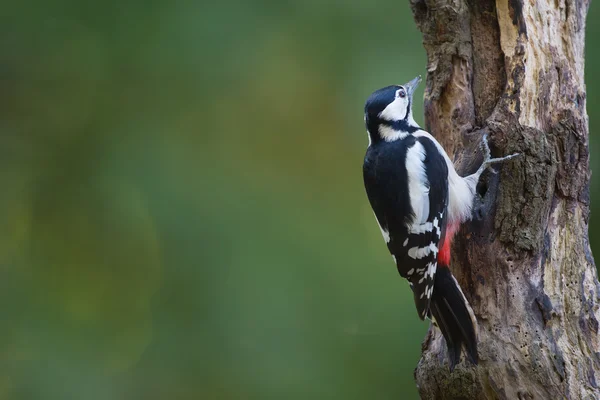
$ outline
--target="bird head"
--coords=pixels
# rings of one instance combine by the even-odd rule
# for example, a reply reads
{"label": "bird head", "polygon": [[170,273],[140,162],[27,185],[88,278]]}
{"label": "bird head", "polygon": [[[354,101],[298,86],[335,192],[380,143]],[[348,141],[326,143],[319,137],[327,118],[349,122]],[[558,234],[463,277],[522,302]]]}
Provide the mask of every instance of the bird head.
{"label": "bird head", "polygon": [[374,92],[367,100],[365,106],[365,122],[371,141],[376,142],[382,140],[390,142],[403,137],[419,129],[418,124],[413,120],[412,111],[413,95],[421,80],[421,75],[402,85],[393,85],[385,87]]}

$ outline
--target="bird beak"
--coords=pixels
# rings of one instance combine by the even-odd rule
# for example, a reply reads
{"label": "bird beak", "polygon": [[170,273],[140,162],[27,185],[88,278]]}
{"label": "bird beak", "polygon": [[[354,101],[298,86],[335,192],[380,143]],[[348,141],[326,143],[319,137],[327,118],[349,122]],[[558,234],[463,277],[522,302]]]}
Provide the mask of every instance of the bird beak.
{"label": "bird beak", "polygon": [[421,77],[420,75],[415,78],[409,82],[403,85],[407,92],[410,98],[413,94],[421,81]]}

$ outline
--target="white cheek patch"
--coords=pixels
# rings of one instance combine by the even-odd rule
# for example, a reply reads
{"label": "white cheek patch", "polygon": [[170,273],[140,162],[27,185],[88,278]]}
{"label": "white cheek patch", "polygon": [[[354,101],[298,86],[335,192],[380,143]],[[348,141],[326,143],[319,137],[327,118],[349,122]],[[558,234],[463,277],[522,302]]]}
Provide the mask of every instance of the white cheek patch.
{"label": "white cheek patch", "polygon": [[419,126],[415,120],[414,119],[412,113],[412,106],[409,114],[408,117],[408,123],[409,125],[418,127]]}
{"label": "white cheek patch", "polygon": [[408,103],[407,99],[405,98],[398,97],[391,103],[379,114],[380,118],[389,121],[397,121],[404,120],[406,116]]}

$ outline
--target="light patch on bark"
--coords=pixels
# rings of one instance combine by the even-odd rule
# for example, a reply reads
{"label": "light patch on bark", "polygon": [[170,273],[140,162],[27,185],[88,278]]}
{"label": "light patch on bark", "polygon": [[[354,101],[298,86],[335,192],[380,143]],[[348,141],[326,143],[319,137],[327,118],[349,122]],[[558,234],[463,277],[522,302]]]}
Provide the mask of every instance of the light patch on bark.
{"label": "light patch on bark", "polygon": [[517,27],[513,24],[512,19],[509,14],[509,9],[508,2],[503,0],[496,0],[496,6],[499,26],[501,34],[500,37],[500,42],[503,53],[506,57],[510,57],[514,56],[518,37]]}

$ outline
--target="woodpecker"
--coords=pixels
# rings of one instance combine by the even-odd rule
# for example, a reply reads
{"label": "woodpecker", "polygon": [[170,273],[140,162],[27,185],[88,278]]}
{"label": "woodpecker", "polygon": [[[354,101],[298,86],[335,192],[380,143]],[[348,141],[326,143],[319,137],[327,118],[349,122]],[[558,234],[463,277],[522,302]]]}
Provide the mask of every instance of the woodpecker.
{"label": "woodpecker", "polygon": [[489,165],[513,158],[516,154],[500,158],[491,158],[486,136],[482,140],[485,161],[474,174],[462,177],[457,173],[451,160],[445,151],[432,135],[419,127],[412,116],[412,100],[414,92],[421,80],[419,76],[406,84],[389,86],[376,91],[366,101],[364,112],[369,143],[364,160],[363,175],[367,196],[388,248],[395,262],[399,274],[408,281],[413,292],[414,302],[420,319],[430,318],[441,331],[447,344],[450,371],[453,371],[460,359],[462,348],[472,364],[478,363],[476,322],[470,307],[450,269],[450,247],[453,235],[462,223],[470,219],[477,185],[480,177]]}

